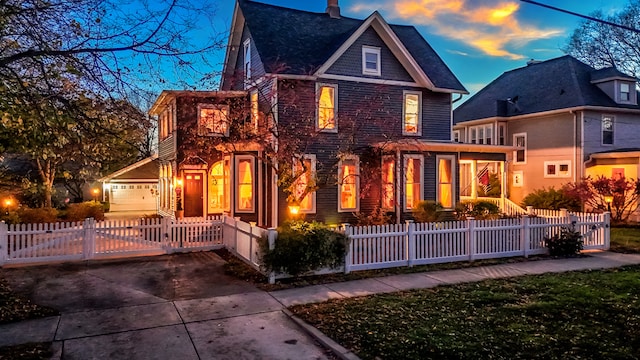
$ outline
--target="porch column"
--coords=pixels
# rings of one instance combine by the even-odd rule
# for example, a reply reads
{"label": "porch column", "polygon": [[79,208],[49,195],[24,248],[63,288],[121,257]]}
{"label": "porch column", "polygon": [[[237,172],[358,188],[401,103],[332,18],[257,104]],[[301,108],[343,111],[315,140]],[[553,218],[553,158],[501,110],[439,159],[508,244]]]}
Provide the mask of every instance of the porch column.
{"label": "porch column", "polygon": [[472,182],[471,183],[471,198],[473,199],[477,199],[478,195],[477,194],[477,181],[478,183],[477,174],[477,160],[472,160],[471,163],[470,169]]}
{"label": "porch column", "polygon": [[501,177],[501,197],[500,195],[501,201],[501,208],[503,212],[505,208],[506,188],[506,182],[507,178],[505,170],[505,162],[500,160],[499,165],[499,169]]}

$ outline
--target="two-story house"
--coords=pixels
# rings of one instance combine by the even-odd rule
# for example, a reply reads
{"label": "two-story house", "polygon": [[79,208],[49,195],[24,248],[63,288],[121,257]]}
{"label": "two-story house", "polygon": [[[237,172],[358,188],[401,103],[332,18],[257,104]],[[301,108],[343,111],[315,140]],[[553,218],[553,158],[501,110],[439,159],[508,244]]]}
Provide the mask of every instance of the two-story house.
{"label": "two-story house", "polygon": [[[388,24],[377,11],[363,20],[341,16],[337,0],[329,0],[325,13],[314,13],[245,0],[236,3],[222,78],[221,91],[209,93],[185,92],[163,92],[151,112],[160,118],[161,191],[161,208],[168,214],[175,209],[177,199],[184,199],[185,216],[200,216],[224,211],[262,226],[273,226],[290,217],[290,210],[298,211],[305,218],[334,224],[353,221],[356,213],[369,213],[378,207],[395,216],[396,221],[410,219],[413,208],[420,200],[435,200],[452,209],[460,197],[459,161],[466,161],[474,168],[478,160],[491,162],[499,173],[513,148],[498,145],[460,144],[451,141],[453,96],[467,92],[447,66],[413,26]],[[196,139],[185,139],[184,123],[207,130],[191,131]],[[245,103],[234,107],[219,99],[244,99]],[[196,209],[188,203],[196,201]]]}
{"label": "two-story house", "polygon": [[496,143],[517,146],[508,165],[509,181],[509,198],[518,203],[532,191],[545,187],[561,188],[566,183],[579,181],[584,176],[624,176],[636,179],[640,177],[640,148],[638,140],[640,133],[640,109],[635,79],[613,68],[595,69],[568,55],[545,61],[531,61],[524,67],[505,72],[455,110],[453,136],[461,143]]}

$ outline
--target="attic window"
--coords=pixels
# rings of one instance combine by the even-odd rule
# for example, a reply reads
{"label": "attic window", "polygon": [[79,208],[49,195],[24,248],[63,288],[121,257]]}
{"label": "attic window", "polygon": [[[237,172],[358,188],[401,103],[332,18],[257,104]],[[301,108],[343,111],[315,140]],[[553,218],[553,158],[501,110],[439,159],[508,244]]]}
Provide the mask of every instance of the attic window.
{"label": "attic window", "polygon": [[380,48],[367,46],[362,46],[362,71],[363,75],[381,76],[380,61]]}
{"label": "attic window", "polygon": [[622,101],[626,102],[630,101],[630,87],[629,83],[620,83],[620,101]]}

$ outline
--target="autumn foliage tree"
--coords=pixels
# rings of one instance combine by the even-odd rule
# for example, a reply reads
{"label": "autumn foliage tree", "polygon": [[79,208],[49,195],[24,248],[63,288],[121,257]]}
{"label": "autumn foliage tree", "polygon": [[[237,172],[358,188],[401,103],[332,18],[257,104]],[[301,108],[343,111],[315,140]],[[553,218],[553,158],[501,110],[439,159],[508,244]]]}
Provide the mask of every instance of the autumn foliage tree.
{"label": "autumn foliage tree", "polygon": [[578,197],[588,208],[606,211],[610,206],[612,214],[612,221],[617,222],[623,222],[627,220],[633,211],[638,208],[638,200],[640,200],[640,180],[635,180],[630,178],[620,177],[610,178],[602,176],[594,178],[589,177],[583,178],[581,182],[569,184],[565,189],[566,193],[570,196]]}

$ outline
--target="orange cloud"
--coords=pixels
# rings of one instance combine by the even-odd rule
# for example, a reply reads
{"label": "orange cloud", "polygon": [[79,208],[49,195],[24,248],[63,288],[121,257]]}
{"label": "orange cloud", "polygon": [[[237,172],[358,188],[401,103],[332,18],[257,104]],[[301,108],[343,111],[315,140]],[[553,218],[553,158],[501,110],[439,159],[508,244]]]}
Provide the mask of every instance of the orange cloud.
{"label": "orange cloud", "polygon": [[[402,19],[414,24],[424,25],[439,35],[463,42],[479,50],[488,55],[516,59],[524,58],[524,56],[515,52],[513,48],[518,48],[533,40],[555,37],[564,34],[561,29],[542,29],[532,25],[523,24],[516,16],[519,9],[519,4],[511,0],[488,0],[484,1],[466,0],[383,0],[387,2],[377,4],[379,9],[384,9],[393,17]],[[366,7],[370,8],[373,4],[364,2],[362,5],[355,5],[352,10],[362,10]]]}

